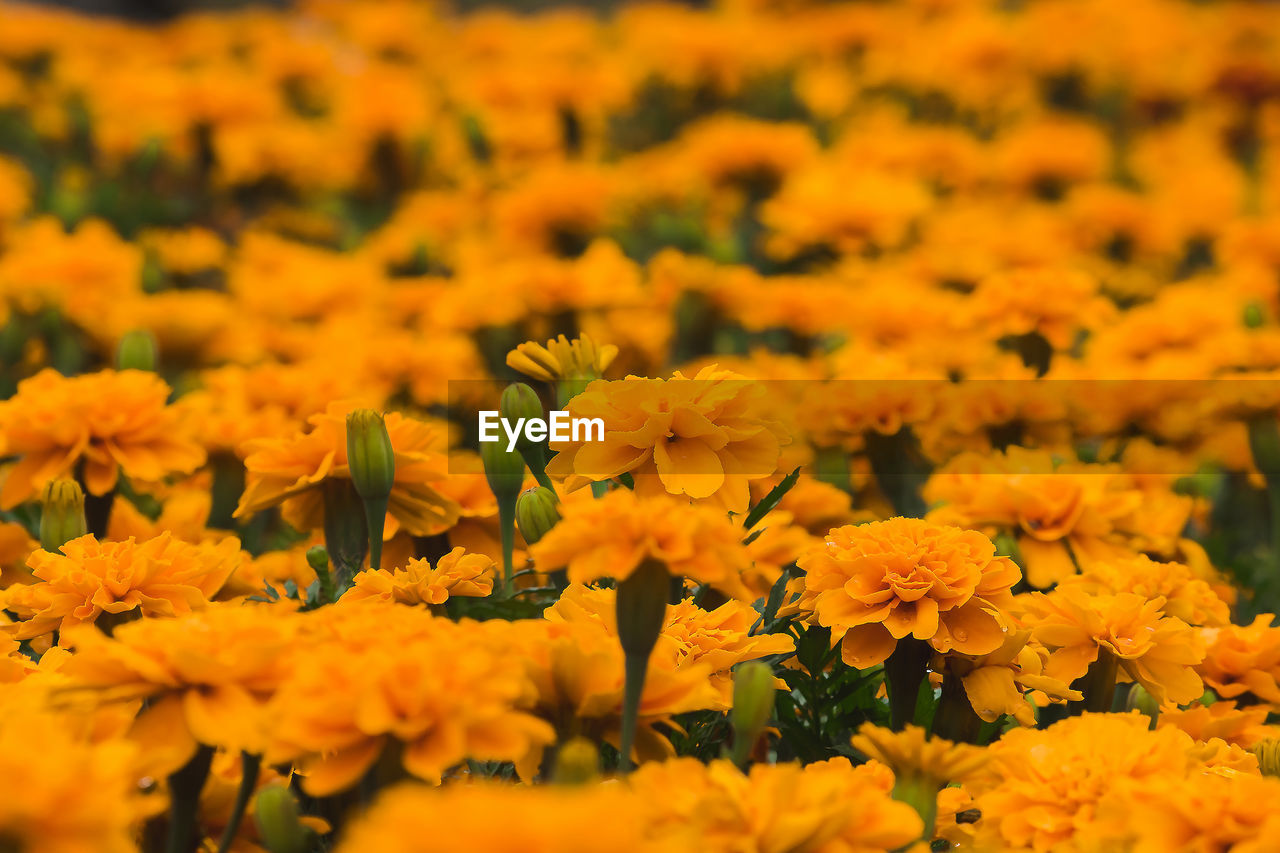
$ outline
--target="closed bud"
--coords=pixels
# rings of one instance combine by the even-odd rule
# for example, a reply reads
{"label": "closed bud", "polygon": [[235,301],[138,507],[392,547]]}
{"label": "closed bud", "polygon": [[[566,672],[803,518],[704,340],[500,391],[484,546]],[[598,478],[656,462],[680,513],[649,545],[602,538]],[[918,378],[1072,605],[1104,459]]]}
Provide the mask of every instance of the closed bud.
{"label": "closed bud", "polygon": [[507,451],[504,443],[499,441],[480,443],[480,453],[489,486],[500,502],[507,500],[514,504],[519,495],[525,477],[525,463],[520,453],[516,451]]}
{"label": "closed bud", "polygon": [[773,712],[776,689],[772,668],[758,661],[750,661],[739,665],[734,671],[733,688],[733,704],[730,717],[734,732],[734,759],[740,766],[744,764],[752,748],[763,732]]}
{"label": "closed bud", "polygon": [[1138,710],[1149,718],[1151,722],[1151,728],[1155,728],[1160,712],[1159,702],[1144,688],[1139,684],[1134,683],[1131,687],[1126,704],[1128,711]]}
{"label": "closed bud", "polygon": [[255,803],[255,817],[263,845],[272,853],[304,853],[310,843],[309,830],[300,822],[296,800],[288,789],[280,785],[269,785],[258,792]]}
{"label": "closed bud", "polygon": [[580,785],[592,783],[600,777],[600,759],[598,747],[590,740],[580,737],[575,737],[566,742],[557,751],[552,779],[556,784],[567,785]]}
{"label": "closed bud", "polygon": [[560,520],[555,492],[540,486],[525,491],[520,495],[516,505],[516,518],[519,529],[527,544],[533,545],[549,532]]}
{"label": "closed bud", "polygon": [[87,528],[85,513],[85,496],[80,486],[75,480],[59,479],[48,482],[41,495],[42,511],[39,530],[41,547],[47,551],[57,551],[65,543],[86,534]]}
{"label": "closed bud", "polygon": [[150,332],[145,330],[135,330],[127,333],[122,337],[117,347],[116,362],[118,369],[127,370],[155,371],[158,362],[156,340]]}
{"label": "closed bud", "polygon": [[1260,772],[1265,776],[1280,777],[1280,740],[1274,739],[1266,739],[1254,745],[1250,750],[1257,758]]}
{"label": "closed bud", "polygon": [[329,566],[329,556],[326,548],[320,544],[307,549],[305,556],[308,564],[310,568],[317,572],[327,571]]}
{"label": "closed bud", "polygon": [[391,493],[394,482],[395,470],[394,450],[382,415],[370,409],[360,409],[348,414],[346,434],[348,462],[351,478],[359,495],[365,499],[387,499]]}
{"label": "closed bud", "polygon": [[508,386],[501,395],[499,403],[499,411],[501,417],[513,423],[520,419],[528,420],[544,418],[545,411],[538,395],[529,385],[517,382]]}
{"label": "closed bud", "polygon": [[1266,318],[1262,306],[1256,302],[1251,302],[1245,306],[1243,313],[1243,320],[1244,324],[1247,328],[1254,329],[1261,327],[1265,322]]}

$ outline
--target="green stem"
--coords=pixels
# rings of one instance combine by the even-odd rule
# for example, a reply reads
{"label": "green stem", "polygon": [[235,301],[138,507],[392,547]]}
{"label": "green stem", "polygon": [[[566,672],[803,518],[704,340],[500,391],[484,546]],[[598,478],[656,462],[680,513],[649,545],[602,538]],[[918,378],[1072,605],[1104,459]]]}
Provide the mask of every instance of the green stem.
{"label": "green stem", "polygon": [[1100,648],[1097,659],[1089,667],[1087,673],[1072,684],[1072,688],[1081,691],[1084,695],[1083,701],[1070,703],[1069,708],[1074,715],[1083,712],[1109,712],[1112,708],[1119,666],[1119,658],[1108,650]]}
{"label": "green stem", "polygon": [[499,521],[501,538],[503,562],[503,582],[500,597],[509,598],[514,592],[514,552],[515,512],[514,502],[499,500]]}
{"label": "green stem", "polygon": [[890,708],[890,721],[893,730],[900,731],[914,720],[917,697],[927,672],[927,665],[932,651],[927,642],[908,637],[898,641],[896,649],[885,662],[884,669]]}
{"label": "green stem", "polygon": [[385,498],[380,499],[363,499],[369,538],[369,550],[370,568],[376,570],[380,569],[387,510],[389,501]]}
{"label": "green stem", "polygon": [[638,712],[646,678],[649,659],[649,654],[624,654],[625,681],[621,723],[620,756],[620,768],[623,773],[629,772],[634,766],[632,755],[638,724]]}
{"label": "green stem", "polygon": [[201,745],[189,762],[169,777],[170,796],[169,831],[166,848],[167,853],[190,853],[197,848],[199,842],[197,820],[201,792],[209,774],[214,753],[214,747]]}
{"label": "green stem", "polygon": [[242,777],[228,822],[223,831],[218,848],[219,853],[228,853],[237,834],[249,802],[257,786],[262,759],[261,755],[242,752]]}
{"label": "green stem", "polygon": [[949,671],[944,676],[939,704],[934,717],[932,734],[959,743],[976,743],[981,729],[981,720],[974,711],[964,689],[962,679],[953,672]]}

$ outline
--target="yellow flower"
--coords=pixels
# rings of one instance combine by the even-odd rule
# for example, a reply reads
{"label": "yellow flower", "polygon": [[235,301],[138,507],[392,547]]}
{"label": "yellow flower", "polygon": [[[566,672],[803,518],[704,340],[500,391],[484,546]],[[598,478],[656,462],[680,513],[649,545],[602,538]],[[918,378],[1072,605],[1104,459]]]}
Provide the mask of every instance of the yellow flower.
{"label": "yellow flower", "polygon": [[309,613],[299,645],[307,654],[294,656],[290,670],[267,710],[275,737],[267,753],[268,763],[296,762],[308,792],[321,797],[353,786],[388,748],[406,772],[432,783],[439,783],[444,773],[469,758],[488,761],[516,761],[537,754],[554,739],[550,726],[526,712],[537,696],[525,672],[524,655],[513,655],[499,640],[507,623],[457,623],[433,617],[423,610],[368,601]]}
{"label": "yellow flower", "polygon": [[173,473],[189,473],[205,462],[205,453],[189,436],[176,409],[165,404],[171,389],[155,374],[141,371],[105,371],[67,378],[50,369],[20,383],[16,395],[0,404],[0,445],[7,453],[21,456],[21,460],[9,471],[0,492],[0,509],[9,509],[35,495],[49,480],[72,476],[82,461],[84,483],[90,494],[105,495],[115,487],[119,471],[142,481],[158,481]]}
{"label": "yellow flower", "polygon": [[646,839],[645,803],[615,784],[580,786],[507,786],[476,784],[433,790],[420,786],[403,785],[383,793],[368,811],[356,819],[339,844],[336,853],[472,853],[489,850],[493,853],[587,853],[603,849],[618,853],[695,853],[693,845],[660,843]]}
{"label": "yellow flower", "polygon": [[37,583],[11,587],[3,593],[5,606],[23,620],[6,628],[18,639],[28,639],[99,620],[101,614],[109,614],[116,621],[134,616],[169,617],[184,615],[207,607],[242,561],[239,541],[230,536],[217,543],[196,545],[179,541],[167,533],[140,543],[131,538],[121,542],[99,541],[90,534],[64,544],[60,553],[37,550],[28,559]]}
{"label": "yellow flower", "polygon": [[619,352],[615,345],[597,345],[588,335],[584,334],[572,340],[561,334],[557,339],[548,340],[544,347],[533,341],[522,343],[506,355],[506,365],[528,376],[547,382],[600,378]]}
{"label": "yellow flower", "polygon": [[1023,727],[1036,724],[1033,703],[1040,705],[1045,701],[1082,700],[1080,691],[1072,690],[1068,682],[1044,674],[1049,654],[1043,646],[1031,642],[1031,630],[1023,628],[1009,633],[1001,647],[990,654],[973,657],[950,652],[934,669],[958,676],[973,710],[985,722],[994,722],[1004,715],[1012,715]]}
{"label": "yellow flower", "polygon": [[604,441],[583,440],[551,444],[558,452],[546,469],[551,476],[567,478],[570,489],[631,473],[638,493],[646,496],[667,493],[697,500],[710,499],[732,512],[743,513],[748,509],[749,481],[774,474],[783,440],[780,432],[762,409],[765,388],[738,375],[708,367],[689,378],[677,372],[671,380],[656,380],[633,377],[618,382],[594,381],[566,407],[572,418],[602,419],[604,426]]}
{"label": "yellow flower", "polygon": [[441,558],[433,568],[426,559],[411,559],[405,568],[388,571],[367,570],[356,575],[353,581],[354,586],[340,600],[344,604],[372,599],[383,602],[394,602],[410,605],[441,605],[451,597],[486,597],[492,592],[494,576],[494,560],[482,554],[467,554],[461,546]]}
{"label": "yellow flower", "polygon": [[[355,406],[349,403],[332,403],[326,410],[307,419],[313,429],[287,438],[262,438],[245,443],[246,487],[234,515],[238,518],[282,503],[283,518],[299,530],[313,530],[323,524],[324,503],[321,486],[329,478],[350,479],[346,449],[346,416]],[[402,527],[413,535],[426,536],[442,532],[457,522],[458,505],[440,494],[431,484],[444,480],[447,474],[443,431],[431,424],[390,412],[384,417],[395,455],[395,476],[384,537],[390,539]]]}
{"label": "yellow flower", "polygon": [[1206,653],[1199,670],[1206,683],[1224,698],[1231,698],[1252,696],[1273,706],[1280,706],[1280,626],[1270,625],[1275,617],[1271,614],[1259,614],[1248,626],[1229,625],[1204,630]]}
{"label": "yellow flower", "polygon": [[1183,778],[1154,778],[1141,785],[1126,785],[1118,795],[1100,802],[1096,826],[1105,841],[1134,853],[1162,853],[1175,850],[1232,851],[1236,853],[1259,853],[1280,848],[1280,816],[1275,807],[1280,791],[1280,780],[1249,774],[1196,773]]}
{"label": "yellow flower", "polygon": [[982,815],[976,849],[1055,851],[1087,851],[1097,849],[1076,839],[1092,827],[1096,813],[1126,782],[1148,785],[1167,777],[1182,777],[1192,764],[1190,738],[1172,727],[1148,732],[1148,718],[1142,715],[1087,714],[1059,722],[1045,730],[1017,729],[1006,733],[988,749],[990,760],[987,773],[967,784]]}
{"label": "yellow flower", "polygon": [[754,598],[743,584],[742,573],[751,563],[742,541],[742,530],[718,510],[707,506],[687,505],[666,497],[645,499],[626,489],[616,489],[597,501],[564,503],[562,520],[529,550],[537,569],[544,572],[566,567],[570,581],[583,584],[605,577],[624,582],[647,558],[661,563],[673,577],[681,576],[717,587],[733,597]]}
{"label": "yellow flower", "polygon": [[898,641],[909,636],[930,642],[936,651],[981,655],[996,651],[1004,643],[1006,618],[1002,613],[1012,602],[1010,588],[1021,577],[1018,568],[1007,558],[995,556],[995,545],[980,533],[909,518],[896,518],[881,522],[837,528],[828,533],[824,547],[810,551],[797,562],[804,571],[802,594],[795,607],[819,625],[832,628],[832,640],[842,639],[842,657],[848,665],[866,669],[884,661],[896,648]]}
{"label": "yellow flower", "polygon": [[1091,594],[1078,587],[1064,587],[1049,593],[1033,593],[1026,603],[1025,623],[1032,629],[1032,636],[1051,650],[1044,674],[1068,683],[1083,677],[1102,652],[1116,657],[1124,674],[1144,687],[1159,703],[1185,704],[1203,695],[1203,684],[1194,667],[1205,658],[1204,642],[1195,630],[1178,618],[1161,615],[1165,601],[1161,596],[1150,600],[1133,593]]}
{"label": "yellow flower", "polygon": [[292,668],[290,661],[297,639],[299,622],[288,610],[221,603],[178,619],[141,621],[119,626],[110,638],[86,626],[69,632],[68,641],[76,650],[60,671],[70,679],[59,691],[68,701],[85,694],[102,703],[148,701],[130,729],[129,737],[142,747],[148,770],[157,775],[170,773],[187,763],[200,744],[261,754],[266,748],[271,720],[265,702]]}
{"label": "yellow flower", "polygon": [[853,747],[863,754],[888,766],[900,780],[904,777],[924,778],[939,789],[949,783],[967,781],[985,766],[988,757],[983,749],[929,736],[918,726],[908,725],[900,733],[865,722],[851,740]]}
{"label": "yellow flower", "polygon": [[809,764],[755,764],[746,775],[726,759],[704,764],[692,758],[682,758],[644,765],[627,778],[627,786],[649,811],[644,834],[666,846],[690,839],[699,850],[715,853],[749,850],[761,853],[822,853],[890,851],[900,849],[921,835],[921,820],[910,807],[892,800],[873,775],[841,758]]}

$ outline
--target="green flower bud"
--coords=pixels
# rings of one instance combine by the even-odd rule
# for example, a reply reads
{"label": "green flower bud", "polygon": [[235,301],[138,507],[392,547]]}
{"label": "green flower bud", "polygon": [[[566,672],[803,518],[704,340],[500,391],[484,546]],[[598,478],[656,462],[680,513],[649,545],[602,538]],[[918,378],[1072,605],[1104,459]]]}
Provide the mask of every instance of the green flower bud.
{"label": "green flower bud", "polygon": [[480,443],[480,453],[489,486],[500,502],[507,500],[514,504],[520,493],[525,474],[525,463],[520,453],[516,451],[507,451],[503,441]]}
{"label": "green flower bud", "polygon": [[560,520],[557,504],[557,497],[552,490],[541,486],[523,491],[516,502],[516,520],[521,533],[528,544],[533,545],[549,532]]}
{"label": "green flower bud", "polygon": [[288,789],[280,785],[269,785],[258,792],[255,803],[255,817],[263,844],[272,853],[304,853],[310,843],[309,830],[300,822],[296,800]]}
{"label": "green flower bud", "polygon": [[39,531],[41,547],[47,551],[57,551],[67,542],[86,534],[87,528],[85,513],[85,496],[79,484],[74,480],[60,479],[51,481],[45,487],[41,495],[42,511]]}
{"label": "green flower bud", "polygon": [[1245,306],[1243,313],[1243,323],[1247,328],[1254,329],[1261,327],[1266,322],[1266,317],[1262,306],[1256,302],[1251,302]]}
{"label": "green flower bud", "polygon": [[740,767],[745,764],[755,743],[763,732],[773,712],[776,689],[772,668],[758,660],[741,663],[734,671],[733,686],[733,705],[729,716],[734,732],[733,758]]}
{"label": "green flower bud", "polygon": [[127,333],[122,337],[118,345],[116,356],[116,362],[118,369],[124,370],[129,369],[145,371],[155,371],[157,364],[157,344],[155,338],[148,330],[135,330]]}
{"label": "green flower bud", "polygon": [[308,549],[305,555],[308,565],[316,572],[327,571],[329,566],[329,558],[327,550],[323,545],[316,545]]}
{"label": "green flower bud", "polygon": [[394,452],[383,416],[370,409],[358,409],[347,416],[347,450],[350,473],[357,492],[364,499],[384,499],[390,496],[394,482],[395,468]]}
{"label": "green flower bud", "polygon": [[600,759],[598,747],[591,741],[582,737],[575,737],[561,745],[557,752],[552,778],[557,785],[583,785],[597,781],[600,774]]}
{"label": "green flower bud", "polygon": [[545,412],[540,399],[535,391],[529,385],[517,382],[508,386],[501,395],[499,403],[499,411],[501,417],[514,423],[517,419],[544,419]]}
{"label": "green flower bud", "polygon": [[1151,728],[1155,728],[1160,712],[1159,702],[1148,691],[1139,684],[1133,684],[1129,693],[1126,705],[1128,710],[1139,710],[1151,720]]}

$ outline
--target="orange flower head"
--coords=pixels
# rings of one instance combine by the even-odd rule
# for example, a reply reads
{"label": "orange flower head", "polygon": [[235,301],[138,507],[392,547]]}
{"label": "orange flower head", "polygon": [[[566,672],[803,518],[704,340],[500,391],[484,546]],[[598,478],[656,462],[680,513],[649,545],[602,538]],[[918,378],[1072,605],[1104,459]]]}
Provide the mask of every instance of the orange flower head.
{"label": "orange flower head", "polygon": [[930,642],[936,651],[978,655],[994,652],[1005,642],[1007,620],[1003,612],[1013,600],[1009,589],[1022,575],[1008,558],[996,557],[994,544],[980,533],[909,518],[894,518],[887,521],[836,528],[827,535],[824,547],[809,552],[797,562],[806,573],[797,607],[819,625],[831,628],[833,639],[842,638],[842,657],[847,664],[864,669],[882,662],[892,653],[898,641],[909,636]]}
{"label": "orange flower head", "polygon": [[21,621],[5,627],[18,639],[28,639],[98,621],[103,614],[110,614],[113,622],[133,617],[174,617],[206,608],[241,563],[240,541],[230,536],[216,543],[192,544],[173,538],[168,532],[140,543],[131,538],[121,542],[99,541],[91,534],[66,542],[60,553],[37,550],[28,559],[37,583],[11,587],[3,593],[5,607],[17,614]]}
{"label": "orange flower head", "polygon": [[82,462],[85,487],[94,495],[105,495],[115,487],[119,472],[142,481],[158,481],[173,473],[189,473],[205,462],[205,451],[189,436],[176,409],[165,404],[171,389],[157,376],[150,372],[109,370],[67,378],[49,368],[19,384],[17,395],[0,403],[0,449],[22,458],[9,472],[0,491],[0,509],[9,509],[33,497],[52,479],[72,476]]}
{"label": "orange flower head", "polygon": [[482,554],[467,554],[462,547],[457,547],[440,559],[434,568],[426,559],[411,559],[405,568],[391,570],[367,570],[355,575],[354,586],[340,599],[343,604],[371,599],[410,605],[441,605],[451,597],[487,597],[492,591],[495,567],[493,559]]}
{"label": "orange flower head", "polygon": [[1275,707],[1280,705],[1280,627],[1271,624],[1275,617],[1271,614],[1260,614],[1247,626],[1230,625],[1205,630],[1206,654],[1199,670],[1206,683],[1222,697],[1231,698],[1252,696]]}
{"label": "orange flower head", "polygon": [[[325,412],[307,418],[312,430],[284,438],[253,439],[245,444],[247,477],[245,490],[233,516],[239,518],[282,503],[284,519],[300,530],[311,530],[323,525],[324,502],[321,485],[330,478],[351,479],[347,460],[346,415],[357,406],[350,402],[332,403]],[[459,509],[456,503],[440,494],[433,486],[447,477],[446,435],[438,426],[391,412],[384,417],[394,452],[395,474],[384,536],[389,539],[402,528],[414,535],[427,536],[443,532],[457,521]]]}
{"label": "orange flower head", "polygon": [[667,497],[643,498],[626,489],[616,489],[598,500],[564,504],[562,520],[529,550],[539,572],[567,568],[570,581],[584,584],[607,576],[623,582],[646,558],[661,562],[672,576],[683,576],[698,582],[710,584],[737,598],[753,599],[741,576],[750,565],[750,558],[742,540],[742,530],[721,511],[709,506],[684,504]]}
{"label": "orange flower head", "polygon": [[529,341],[521,344],[507,354],[506,361],[508,366],[528,376],[547,382],[566,380],[599,379],[618,354],[618,347],[613,345],[598,345],[588,335],[584,334],[572,340],[563,335],[548,341],[545,346]]}
{"label": "orange flower head", "polygon": [[750,481],[770,476],[775,471],[783,439],[780,429],[766,416],[760,403],[765,397],[765,388],[736,374],[708,367],[689,378],[677,372],[670,381],[632,377],[618,382],[594,381],[566,406],[572,418],[602,419],[604,426],[604,440],[552,443],[558,452],[547,468],[549,475],[568,478],[570,489],[631,473],[637,492],[645,496],[659,494],[685,495],[692,500],[710,500],[733,512],[744,513],[748,507]]}
{"label": "orange flower head", "polygon": [[1160,703],[1187,704],[1202,695],[1204,687],[1194,667],[1205,658],[1204,642],[1197,632],[1177,617],[1163,616],[1164,597],[1149,599],[1134,593],[1092,594],[1079,586],[1066,586],[1049,593],[1033,593],[1028,600],[1024,619],[1036,640],[1052,650],[1044,674],[1070,683],[1084,675],[1102,652],[1116,657],[1126,677],[1141,684]]}

